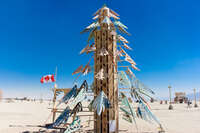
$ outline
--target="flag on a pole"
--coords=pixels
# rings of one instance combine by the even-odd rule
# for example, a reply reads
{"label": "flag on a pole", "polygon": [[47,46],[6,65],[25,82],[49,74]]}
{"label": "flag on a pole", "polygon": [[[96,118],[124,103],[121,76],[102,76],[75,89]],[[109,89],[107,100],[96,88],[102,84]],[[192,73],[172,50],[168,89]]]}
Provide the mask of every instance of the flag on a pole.
{"label": "flag on a pole", "polygon": [[47,75],[42,77],[40,81],[42,83],[55,82],[55,79],[53,74],[51,75]]}

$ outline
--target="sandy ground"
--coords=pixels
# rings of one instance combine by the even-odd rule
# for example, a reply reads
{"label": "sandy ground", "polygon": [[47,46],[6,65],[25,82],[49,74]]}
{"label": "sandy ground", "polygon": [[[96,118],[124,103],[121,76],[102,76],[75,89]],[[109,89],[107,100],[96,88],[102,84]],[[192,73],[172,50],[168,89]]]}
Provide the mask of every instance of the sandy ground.
{"label": "sandy ground", "polygon": [[[16,101],[12,103],[0,102],[0,133],[21,133],[27,131],[36,131],[40,128],[33,126],[35,125],[44,125],[45,121],[48,117],[50,113],[50,109],[47,109],[52,107],[52,105],[47,102],[39,103],[41,102],[26,102]],[[199,127],[200,119],[200,108],[193,108],[187,109],[187,105],[185,104],[174,104],[174,110],[168,110],[168,105],[164,104],[160,105],[158,102],[151,104],[153,113],[159,118],[166,132],[167,133],[200,133],[200,125]],[[142,120],[137,120],[138,129],[138,133],[158,133],[158,126],[154,123],[149,123]],[[137,133],[135,126],[135,124],[131,124],[125,121],[120,117],[120,130],[129,130],[126,132],[131,133]],[[82,121],[87,121],[90,117],[81,117]],[[82,124],[86,127],[89,123],[85,122]],[[92,128],[92,123],[91,121],[90,128]],[[50,123],[51,119],[49,119]]]}

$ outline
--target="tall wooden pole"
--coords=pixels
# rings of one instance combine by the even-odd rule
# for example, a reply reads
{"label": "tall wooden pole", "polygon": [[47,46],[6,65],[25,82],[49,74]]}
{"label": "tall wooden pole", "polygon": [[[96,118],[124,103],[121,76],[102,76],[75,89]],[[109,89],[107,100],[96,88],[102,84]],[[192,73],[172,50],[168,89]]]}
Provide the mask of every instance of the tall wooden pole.
{"label": "tall wooden pole", "polygon": [[169,84],[168,89],[169,87],[169,110],[172,110],[173,108],[172,104],[170,103],[172,103],[171,100],[171,88],[172,88]]}
{"label": "tall wooden pole", "polygon": [[198,107],[196,100],[196,89],[194,87],[194,101],[195,99],[194,103],[195,101],[194,107]]}
{"label": "tall wooden pole", "polygon": [[[107,109],[98,116],[96,112],[94,114],[95,121],[94,124],[94,132],[97,133],[107,133],[111,132],[114,133],[118,133],[118,124],[119,126],[118,117],[118,95],[117,74],[117,65],[115,61],[116,60],[115,56],[116,46],[116,34],[115,30],[111,30],[109,25],[108,23],[104,23],[102,22],[105,18],[109,16],[109,10],[107,7],[103,7],[100,14],[99,20],[98,20],[100,24],[100,29],[96,30],[95,33],[95,42],[96,50],[94,59],[95,67],[94,72],[95,74],[99,72],[103,68],[104,72],[105,79],[101,80],[94,78],[94,85],[96,89],[94,91],[94,99],[102,90],[106,94],[111,104],[111,108]],[[109,53],[109,55],[105,56],[100,56],[99,54],[102,49],[106,49]],[[116,129],[112,130],[111,131],[110,125]]]}

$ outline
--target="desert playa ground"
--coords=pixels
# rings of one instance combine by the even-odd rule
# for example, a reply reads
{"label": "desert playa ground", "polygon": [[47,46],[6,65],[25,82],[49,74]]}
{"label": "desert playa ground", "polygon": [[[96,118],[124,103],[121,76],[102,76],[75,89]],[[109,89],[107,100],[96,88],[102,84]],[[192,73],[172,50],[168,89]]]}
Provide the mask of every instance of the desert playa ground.
{"label": "desert playa ground", "polygon": [[[20,101],[16,101],[8,103],[3,100],[0,104],[0,133],[22,133],[26,131],[38,131],[40,127],[34,127],[34,125],[43,125],[45,121],[48,117],[51,111],[50,109],[47,109],[52,107],[52,105],[50,102],[46,102],[40,103],[39,101],[35,102]],[[166,133],[200,133],[200,125],[199,127],[200,119],[200,108],[195,108],[193,107],[188,109],[186,104],[173,104],[175,110],[168,110],[169,105],[165,104],[160,105],[157,101],[156,103],[151,103],[153,113],[157,116],[163,125],[164,129],[165,129]],[[154,123],[148,123],[142,120],[137,120],[138,129],[138,133],[158,133],[158,126]],[[120,117],[120,128],[121,132],[133,133],[137,133],[137,131],[134,124],[131,124],[125,121]],[[88,117],[82,117],[81,120],[85,121],[90,118]],[[88,126],[86,122],[83,122],[83,126]],[[92,124],[90,124],[88,128],[92,129]],[[49,118],[49,123],[51,120]]]}

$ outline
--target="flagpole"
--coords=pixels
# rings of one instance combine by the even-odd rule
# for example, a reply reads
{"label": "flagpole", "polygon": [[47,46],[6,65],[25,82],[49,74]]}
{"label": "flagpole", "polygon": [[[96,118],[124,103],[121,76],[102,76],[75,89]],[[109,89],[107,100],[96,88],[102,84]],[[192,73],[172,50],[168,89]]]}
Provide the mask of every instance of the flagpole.
{"label": "flagpole", "polygon": [[56,65],[55,74],[55,81],[54,88],[53,93],[54,91],[53,102],[53,110],[52,108],[53,115],[53,119],[52,117],[53,121],[54,122],[56,114],[55,104],[56,100],[56,93],[57,83],[56,85],[57,77],[57,67]]}
{"label": "flagpole", "polygon": [[55,83],[56,85],[57,75],[57,67],[56,65],[55,74]]}

